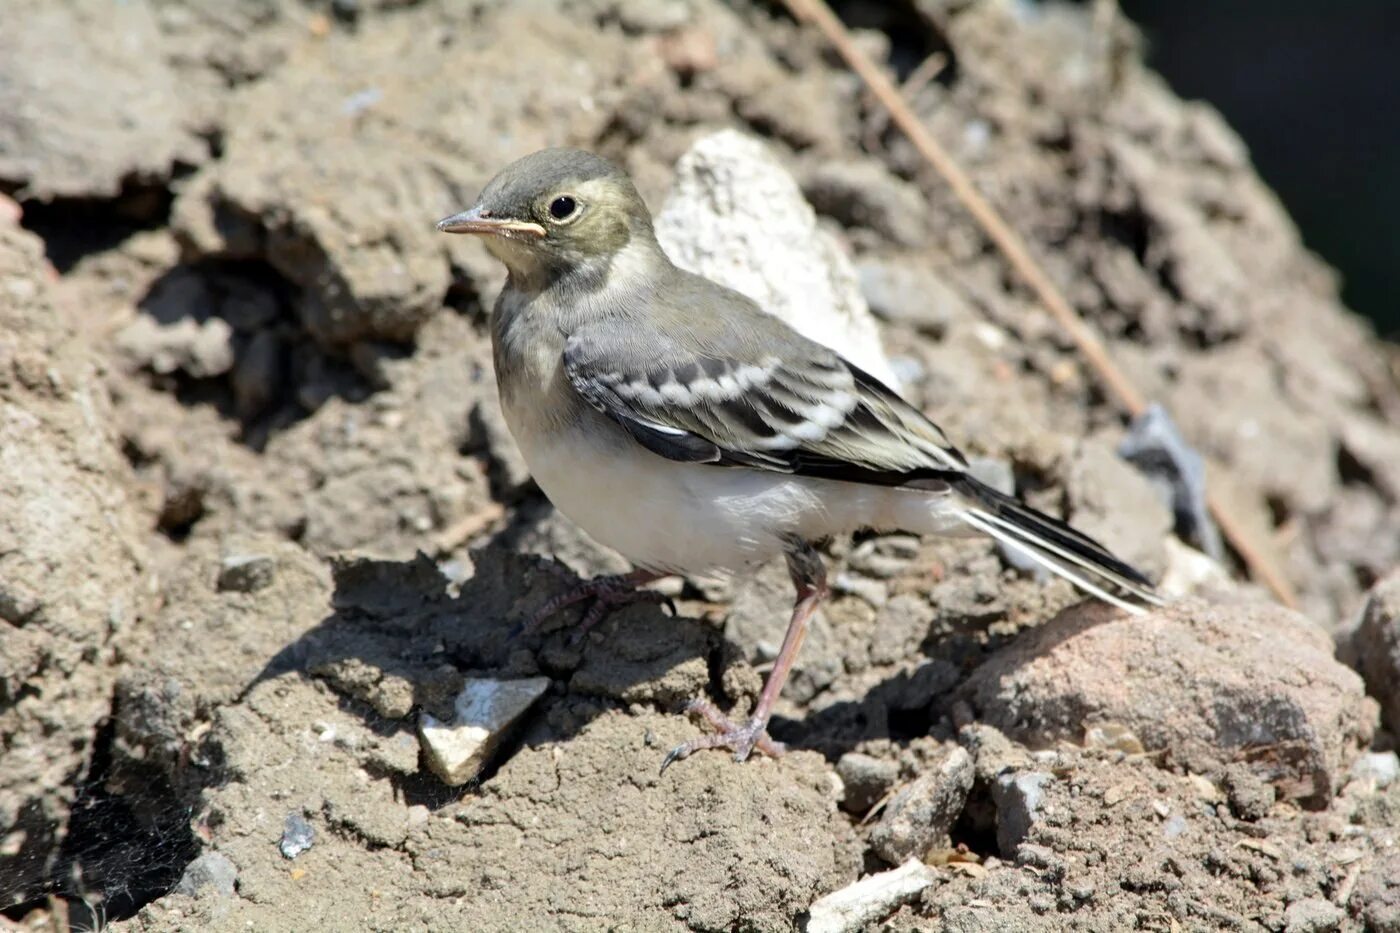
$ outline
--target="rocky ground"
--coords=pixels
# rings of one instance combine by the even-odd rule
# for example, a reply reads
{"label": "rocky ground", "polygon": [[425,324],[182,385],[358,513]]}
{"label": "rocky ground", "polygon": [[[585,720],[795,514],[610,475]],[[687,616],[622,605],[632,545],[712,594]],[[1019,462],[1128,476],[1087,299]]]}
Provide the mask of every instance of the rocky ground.
{"label": "rocky ground", "polygon": [[[1111,7],[929,0],[841,6],[863,46],[905,81],[919,114],[1019,230],[1149,396],[1163,403],[1302,595],[1301,614],[1274,606],[1227,554],[1215,565],[1145,477],[1114,453],[1126,429],[1068,343],[905,140],[817,39],[769,5],[686,0],[149,2],[15,0],[0,26],[0,926],[150,930],[653,929],[730,930],[1400,930],[1400,579],[1400,405],[1395,354],[1338,304],[1333,274],[1307,251],[1235,136],[1208,107],[1178,101],[1141,65],[1136,35]],[[780,706],[774,735],[796,749],[777,762],[698,755],[658,774],[663,753],[698,730],[677,711],[694,695],[746,707],[777,647],[791,593],[779,566],[746,581],[675,585],[678,618],[650,605],[621,610],[576,645],[564,618],[539,636],[509,643],[509,630],[577,575],[622,567],[555,514],[530,481],[497,412],[484,320],[502,276],[477,245],[432,230],[511,158],[551,143],[589,146],[627,166],[690,263],[804,263],[810,278],[770,274],[771,298],[829,306],[865,341],[874,311],[890,371],[960,444],[1041,507],[1063,515],[1145,567],[1181,600],[1143,619],[1123,618],[1012,566],[986,542],[866,535],[825,545],[838,593],[819,618]],[[760,220],[784,206],[786,256],[733,246],[686,200],[685,153],[722,129],[762,142],[778,194],[730,206]],[[474,680],[537,678],[546,691],[467,785],[448,787],[419,737]]]}

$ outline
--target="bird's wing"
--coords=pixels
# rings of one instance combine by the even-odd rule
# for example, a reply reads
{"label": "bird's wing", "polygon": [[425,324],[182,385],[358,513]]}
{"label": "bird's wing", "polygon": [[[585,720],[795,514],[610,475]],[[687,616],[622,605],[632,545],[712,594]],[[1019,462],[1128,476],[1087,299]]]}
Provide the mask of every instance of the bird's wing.
{"label": "bird's wing", "polygon": [[937,426],[884,385],[828,349],[805,338],[738,295],[702,280],[668,306],[660,322],[655,314],[592,324],[572,333],[564,349],[564,367],[575,392],[650,450],[673,460],[753,468],[855,482],[956,491],[955,510],[963,520],[1100,598],[1137,613],[1143,610],[1132,602],[1161,603],[1145,576],[1067,524],[986,486],[964,472],[968,463]]}
{"label": "bird's wing", "polygon": [[[751,314],[740,314],[729,329],[678,320],[664,331],[592,324],[577,331],[567,341],[563,358],[568,378],[579,395],[654,453],[676,460],[738,466],[886,485],[902,485],[949,472],[961,473],[967,463],[940,429],[893,391],[831,350],[802,337],[754,307]],[[723,297],[733,302],[739,297],[728,292]]]}

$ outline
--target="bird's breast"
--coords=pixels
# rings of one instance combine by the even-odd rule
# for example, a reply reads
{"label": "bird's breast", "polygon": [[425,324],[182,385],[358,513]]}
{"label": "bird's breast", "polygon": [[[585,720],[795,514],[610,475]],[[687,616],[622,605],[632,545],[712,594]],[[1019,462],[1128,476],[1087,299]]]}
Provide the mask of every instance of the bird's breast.
{"label": "bird's breast", "polygon": [[749,471],[674,462],[647,451],[610,420],[586,406],[575,410],[568,422],[541,418],[533,406],[521,403],[520,394],[501,396],[505,419],[536,482],[556,508],[598,542],[617,551],[638,566],[669,572],[703,574],[745,570],[782,551],[781,534],[799,512],[806,511],[800,489],[786,496],[778,486],[789,484]]}

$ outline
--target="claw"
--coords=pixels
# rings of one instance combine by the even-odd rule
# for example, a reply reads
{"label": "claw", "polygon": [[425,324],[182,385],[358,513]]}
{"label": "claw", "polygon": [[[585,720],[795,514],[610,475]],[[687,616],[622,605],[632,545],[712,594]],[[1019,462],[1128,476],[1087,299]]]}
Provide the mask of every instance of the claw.
{"label": "claw", "polygon": [[671,764],[688,756],[689,752],[686,745],[683,744],[672,749],[664,758],[662,762],[658,773],[663,774]]}
{"label": "claw", "polygon": [[701,716],[716,729],[715,733],[698,737],[671,750],[663,760],[661,767],[662,774],[672,764],[687,757],[696,751],[712,748],[725,748],[732,751],[737,762],[744,762],[754,750],[774,758],[781,757],[786,751],[785,745],[772,739],[766,731],[766,721],[755,718],[742,725],[737,724],[722,714],[709,702],[701,699],[694,699],[685,706],[685,713]]}

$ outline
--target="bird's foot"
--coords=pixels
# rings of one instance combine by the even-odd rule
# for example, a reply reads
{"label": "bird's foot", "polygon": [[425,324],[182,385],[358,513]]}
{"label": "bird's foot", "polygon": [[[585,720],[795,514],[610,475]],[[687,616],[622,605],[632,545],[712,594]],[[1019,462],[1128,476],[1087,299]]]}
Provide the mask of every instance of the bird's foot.
{"label": "bird's foot", "polygon": [[671,598],[659,592],[641,588],[642,584],[658,579],[660,575],[645,571],[634,571],[627,574],[602,576],[578,583],[547,601],[511,634],[512,638],[538,631],[546,620],[561,610],[578,603],[591,600],[591,604],[571,636],[571,642],[576,643],[592,628],[614,610],[635,603],[651,603],[667,606],[674,617],[677,610]]}
{"label": "bird's foot", "polygon": [[723,715],[708,701],[697,699],[688,704],[685,711],[703,718],[717,731],[713,734],[701,736],[674,748],[663,761],[661,770],[699,750],[715,748],[724,748],[732,751],[736,761],[744,762],[754,749],[773,758],[780,757],[786,750],[784,744],[773,740],[766,731],[766,720],[755,718],[739,725]]}

